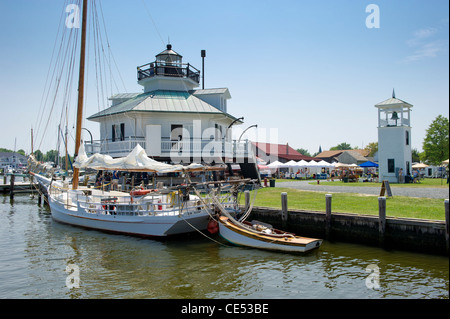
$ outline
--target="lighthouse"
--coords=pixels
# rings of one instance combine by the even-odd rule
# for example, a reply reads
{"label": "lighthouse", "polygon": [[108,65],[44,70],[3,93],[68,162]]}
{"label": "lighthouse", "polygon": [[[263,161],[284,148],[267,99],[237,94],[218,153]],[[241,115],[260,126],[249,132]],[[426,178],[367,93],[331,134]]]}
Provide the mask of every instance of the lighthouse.
{"label": "lighthouse", "polygon": [[411,145],[411,109],[413,105],[395,97],[395,91],[393,91],[392,97],[375,105],[378,110],[378,149],[379,171],[379,177],[380,181],[386,180],[392,183],[403,183],[408,180],[411,175],[412,156]]}

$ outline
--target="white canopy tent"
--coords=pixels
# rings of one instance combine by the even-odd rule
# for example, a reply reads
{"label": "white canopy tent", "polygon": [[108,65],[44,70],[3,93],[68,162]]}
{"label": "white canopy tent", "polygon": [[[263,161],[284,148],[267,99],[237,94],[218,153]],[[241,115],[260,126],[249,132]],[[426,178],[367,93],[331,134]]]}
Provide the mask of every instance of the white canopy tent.
{"label": "white canopy tent", "polygon": [[267,165],[270,169],[274,169],[283,168],[290,167],[288,166],[284,163],[278,162],[280,161],[274,161],[274,162]]}

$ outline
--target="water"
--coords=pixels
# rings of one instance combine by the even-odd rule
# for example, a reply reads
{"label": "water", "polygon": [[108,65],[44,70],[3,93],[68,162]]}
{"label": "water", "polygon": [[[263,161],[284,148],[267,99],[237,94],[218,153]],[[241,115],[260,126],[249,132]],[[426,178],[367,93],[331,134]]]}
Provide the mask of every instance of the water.
{"label": "water", "polygon": [[[111,234],[64,225],[53,221],[47,206],[39,207],[36,199],[31,200],[28,194],[23,194],[10,201],[9,196],[0,196],[0,298],[54,298],[58,299],[83,298],[162,298],[166,299],[229,298],[269,299],[318,298],[374,299],[391,298],[449,298],[449,263],[446,257],[387,250],[353,244],[324,242],[320,249],[304,255],[296,255],[220,245],[198,235],[180,240],[158,241]],[[66,272],[67,266],[79,269],[79,274]],[[79,278],[79,287],[77,288],[72,276]],[[379,269],[379,276],[374,270]]]}

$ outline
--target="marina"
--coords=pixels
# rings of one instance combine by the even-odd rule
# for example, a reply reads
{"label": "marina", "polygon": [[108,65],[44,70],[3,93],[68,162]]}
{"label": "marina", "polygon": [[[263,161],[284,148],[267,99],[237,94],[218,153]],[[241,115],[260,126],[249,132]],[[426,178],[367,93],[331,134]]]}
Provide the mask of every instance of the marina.
{"label": "marina", "polygon": [[[36,199],[31,200],[28,194],[19,194],[12,200],[4,194],[0,198],[0,243],[2,253],[0,257],[0,298],[35,299],[94,299],[111,298],[204,299],[364,299],[449,299],[449,276],[448,257],[395,250],[388,250],[363,245],[335,242],[325,240],[320,248],[305,254],[290,254],[231,246],[224,242],[220,245],[201,236],[190,236],[189,239],[157,241],[122,235],[117,235],[65,225],[53,220],[47,205],[37,206]],[[77,268],[79,272],[79,288],[69,288],[66,283],[70,278],[70,267]],[[372,279],[378,269],[379,287]]]}

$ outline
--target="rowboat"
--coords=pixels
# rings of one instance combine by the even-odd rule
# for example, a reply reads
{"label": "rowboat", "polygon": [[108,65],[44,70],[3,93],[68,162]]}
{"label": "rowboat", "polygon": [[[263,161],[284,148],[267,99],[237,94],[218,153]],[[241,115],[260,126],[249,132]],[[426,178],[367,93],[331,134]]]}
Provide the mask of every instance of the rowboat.
{"label": "rowboat", "polygon": [[219,235],[229,242],[235,245],[270,250],[286,252],[297,252],[304,253],[319,248],[322,243],[321,239],[308,238],[295,235],[295,234],[286,232],[268,227],[259,223],[239,222],[227,216],[220,216],[218,220],[219,230]]}

